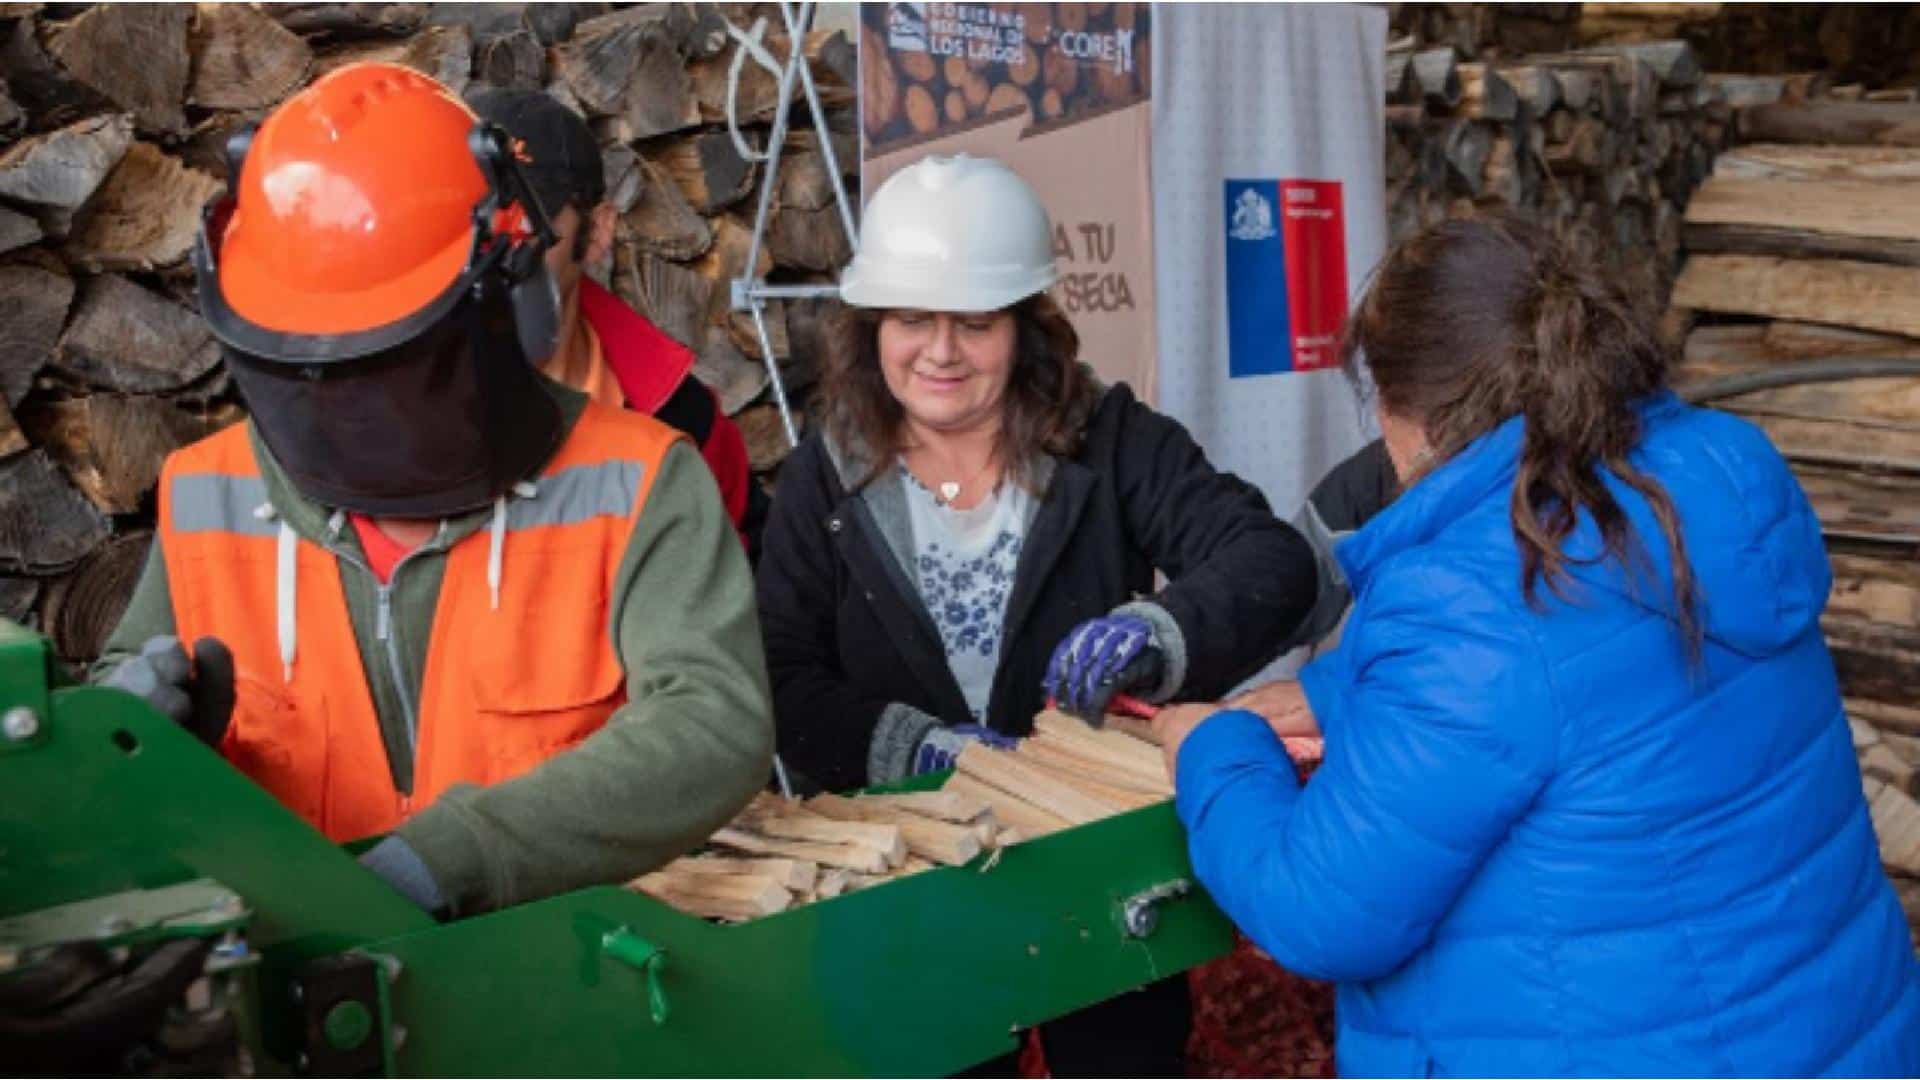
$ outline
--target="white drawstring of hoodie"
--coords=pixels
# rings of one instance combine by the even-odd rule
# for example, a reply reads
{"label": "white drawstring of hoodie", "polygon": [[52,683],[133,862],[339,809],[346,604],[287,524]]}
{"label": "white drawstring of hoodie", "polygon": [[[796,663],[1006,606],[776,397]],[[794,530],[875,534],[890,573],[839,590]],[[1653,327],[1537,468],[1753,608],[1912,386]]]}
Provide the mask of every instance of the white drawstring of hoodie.
{"label": "white drawstring of hoodie", "polygon": [[[298,536],[290,525],[269,502],[260,504],[252,513],[260,521],[278,521],[276,552],[276,627],[278,650],[283,669],[283,681],[290,683],[297,650],[297,562]],[[504,570],[504,552],[508,521],[508,497],[532,500],[538,497],[538,486],[528,480],[514,483],[509,494],[503,494],[494,500],[490,520],[487,574],[491,610],[499,610]],[[329,521],[329,532],[337,535],[345,521],[344,511],[335,510]]]}

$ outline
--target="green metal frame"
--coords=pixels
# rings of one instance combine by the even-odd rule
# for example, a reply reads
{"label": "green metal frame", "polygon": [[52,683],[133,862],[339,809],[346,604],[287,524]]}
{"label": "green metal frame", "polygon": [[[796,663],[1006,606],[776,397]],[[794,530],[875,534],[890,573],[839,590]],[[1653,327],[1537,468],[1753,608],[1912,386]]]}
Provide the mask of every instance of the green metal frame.
{"label": "green metal frame", "polygon": [[[268,1048],[290,1057],[291,1015],[285,980],[306,960],[361,949],[388,964],[393,1069],[405,1074],[942,1075],[1014,1049],[1018,1031],[1224,954],[1231,943],[1230,925],[1204,895],[1180,887],[1190,876],[1182,830],[1165,804],[1025,843],[966,867],[938,869],[738,926],[711,924],[619,887],[594,888],[445,925],[436,924],[197,741],[128,694],[84,686],[48,691],[45,643],[0,624],[0,712],[24,705],[41,713],[40,731],[0,757],[0,919],[89,898],[210,878],[246,899],[252,947],[265,953],[261,982]],[[1133,918],[1129,932],[1128,901],[1164,895],[1156,919]]]}

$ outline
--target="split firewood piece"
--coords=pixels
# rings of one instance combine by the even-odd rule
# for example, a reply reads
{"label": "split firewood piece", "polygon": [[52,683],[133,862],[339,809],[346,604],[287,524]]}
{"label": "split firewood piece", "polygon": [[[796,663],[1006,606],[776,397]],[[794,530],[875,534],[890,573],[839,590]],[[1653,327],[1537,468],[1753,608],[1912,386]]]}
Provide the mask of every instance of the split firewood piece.
{"label": "split firewood piece", "polygon": [[797,892],[805,892],[815,887],[821,872],[816,863],[806,860],[783,858],[741,858],[713,855],[683,857],[668,865],[686,874],[758,875],[772,878],[788,889]]}
{"label": "split firewood piece", "polygon": [[882,794],[860,796],[859,801],[864,804],[871,804],[955,824],[970,825],[978,823],[992,814],[992,807],[984,800],[954,790],[944,789],[937,791]]}
{"label": "split firewood piece", "polygon": [[1916,777],[1920,777],[1920,772],[1915,765],[1884,743],[1877,743],[1866,748],[1859,756],[1859,763],[1863,774],[1877,778],[1911,797],[1916,794]]}
{"label": "split firewood piece", "polygon": [[1130,808],[1124,800],[1102,798],[1063,782],[1062,778],[1019,758],[1014,753],[995,750],[979,744],[964,747],[958,759],[959,772],[1000,789],[1077,825],[1103,819]]}
{"label": "split firewood piece", "polygon": [[474,63],[476,78],[491,85],[506,88],[539,89],[544,79],[547,60],[546,50],[532,32],[523,28],[501,35],[484,39],[477,45]]}
{"label": "split firewood piece", "polygon": [[137,513],[156,483],[163,460],[169,452],[208,433],[204,425],[163,398],[105,393],[61,400],[44,405],[27,418],[35,443],[52,454],[80,490],[106,514]]}
{"label": "split firewood piece", "polygon": [[1737,124],[1743,142],[1761,142],[1897,146],[1920,146],[1920,104],[1834,102],[1830,103],[1761,105],[1740,110]]}
{"label": "split firewood piece", "polygon": [[107,270],[149,271],[183,264],[193,247],[204,207],[223,187],[214,177],[187,167],[155,146],[138,142],[131,147],[89,201],[77,213],[63,254],[77,266],[92,272]]}
{"label": "split firewood piece", "polygon": [[219,349],[205,323],[189,309],[165,299],[115,274],[88,279],[59,347],[54,363],[61,369],[93,385],[129,393],[164,393],[185,387],[209,372],[219,361]]}
{"label": "split firewood piece", "polygon": [[1825,323],[1920,337],[1920,308],[1910,302],[1920,291],[1920,268],[1831,259],[1794,259],[1741,255],[1704,255],[1691,258],[1675,284],[1672,304],[1682,307]]}
{"label": "split firewood piece", "polygon": [[45,451],[33,449],[0,462],[0,573],[52,574],[71,568],[107,538],[110,528],[108,519],[70,484]]}
{"label": "split firewood piece", "polygon": [[173,136],[185,132],[186,120],[182,106],[187,93],[191,61],[188,45],[188,27],[195,10],[186,4],[97,4],[52,32],[47,50],[72,76],[133,114],[140,130]]}
{"label": "split firewood piece", "polygon": [[621,10],[580,23],[570,40],[552,50],[556,75],[590,114],[610,120],[618,141],[631,142],[698,126],[702,118],[680,47],[693,29],[690,5],[657,4]]}
{"label": "split firewood piece", "polygon": [[1043,768],[1119,790],[1152,798],[1165,798],[1172,794],[1163,769],[1156,775],[1078,752],[1082,748],[1077,744],[1068,744],[1042,735],[1022,741],[1016,752],[1022,757]]}
{"label": "split firewood piece", "polygon": [[270,108],[304,84],[313,64],[313,53],[304,40],[253,4],[197,4],[189,39],[192,75],[188,98],[190,104],[209,109],[252,110]]}
{"label": "split firewood piece", "polygon": [[747,357],[733,342],[727,334],[712,334],[700,350],[693,369],[694,374],[719,397],[722,411],[729,416],[738,414],[760,395],[770,381],[770,375],[765,364]]}
{"label": "split firewood piece", "polygon": [[[777,406],[771,402],[746,407],[733,417],[746,445],[750,469],[756,473],[766,473],[779,466],[793,449],[787,438]],[[806,413],[797,411],[791,415],[798,435],[804,437],[807,428]]]}
{"label": "split firewood piece", "polygon": [[13,140],[25,129],[27,119],[25,111],[13,99],[9,91],[5,80],[0,77],[0,140]]}
{"label": "split firewood piece", "polygon": [[23,624],[33,612],[41,591],[40,579],[24,576],[0,575],[0,618]]}
{"label": "split firewood piece", "polygon": [[690,914],[733,921],[744,921],[784,911],[792,905],[793,896],[778,880],[764,875],[721,875],[679,872],[671,864],[661,870],[640,876],[631,887]]}
{"label": "split firewood piece", "polygon": [[1111,808],[1108,815],[1127,812],[1165,801],[1168,795],[1119,784],[1113,777],[1079,759],[1057,753],[1035,744],[1033,740],[1024,740],[1014,753],[1025,763],[1043,772],[1062,786],[1078,792]]}
{"label": "split firewood piece", "polygon": [[694,211],[678,183],[658,164],[643,157],[637,162],[642,178],[636,201],[623,218],[632,227],[634,239],[641,249],[679,262],[695,259],[707,252],[713,244],[713,235],[704,218]]}
{"label": "split firewood piece", "polygon": [[0,398],[10,405],[18,405],[31,389],[36,375],[51,357],[73,300],[76,285],[57,260],[48,257],[45,264],[29,261],[0,265]]}
{"label": "split firewood piece", "polygon": [[[1689,247],[1695,250],[1736,250],[1748,254],[1825,255],[1910,264],[1920,263],[1920,216],[1909,184],[1856,180],[1737,179],[1715,176],[1695,192],[1686,210]],[[1712,248],[1698,241],[1714,242]]]}
{"label": "split firewood piece", "polygon": [[929,819],[908,812],[870,804],[867,800],[847,798],[828,794],[809,799],[805,805],[811,812],[840,821],[863,822],[896,827],[912,855],[945,865],[962,865],[977,856],[981,849],[980,839],[969,827]]}
{"label": "split firewood piece", "polygon": [[1497,71],[1483,64],[1460,64],[1458,69],[1461,85],[1461,99],[1457,108],[1458,114],[1479,119],[1511,123],[1519,116],[1520,97],[1512,85]]}
{"label": "split firewood piece", "polygon": [[1904,706],[1852,697],[1843,700],[1848,714],[1866,721],[1882,732],[1883,736],[1888,733],[1920,737],[1920,708]]}
{"label": "split firewood piece", "polygon": [[132,145],[133,121],[126,113],[86,119],[66,127],[22,141],[0,155],[0,197],[59,211],[74,212],[92,196]]}
{"label": "split firewood piece", "polygon": [[4,459],[29,448],[29,444],[11,409],[6,403],[4,398],[0,396],[0,459]]}
{"label": "split firewood piece", "polygon": [[1870,814],[1878,838],[1882,861],[1886,866],[1908,876],[1920,876],[1920,806],[1911,795],[1892,784],[1881,783],[1879,790],[1870,796]]}
{"label": "split firewood piece", "polygon": [[796,803],[788,803],[773,796],[761,795],[735,819],[734,825],[769,837],[832,844],[849,844],[864,847],[879,853],[889,867],[898,866],[906,858],[907,848],[900,829],[893,825],[831,819],[809,811]]}
{"label": "split firewood piece", "polygon": [[428,27],[399,42],[354,43],[329,50],[315,60],[315,74],[321,75],[352,63],[376,62],[401,65],[423,73],[447,86],[456,94],[463,93],[472,76],[473,38],[465,25],[440,25]]}
{"label": "split firewood piece", "polygon": [[1060,816],[965,774],[956,773],[947,780],[942,790],[985,802],[991,806],[994,818],[1006,828],[1016,829],[1026,838],[1037,838],[1070,827],[1073,823]]}
{"label": "split firewood piece", "polygon": [[708,337],[708,314],[712,307],[714,282],[690,268],[641,250],[634,243],[621,242],[616,245],[613,287],[616,294],[676,341],[697,349]]}
{"label": "split firewood piece", "polygon": [[88,663],[100,655],[111,632],[121,619],[147,558],[152,533],[143,530],[112,537],[49,588],[43,607],[42,625],[60,656],[70,662]]}
{"label": "split firewood piece", "polygon": [[837,868],[821,870],[819,878],[811,891],[811,897],[816,900],[824,900],[833,898],[846,893],[851,874],[848,870]]}
{"label": "split firewood piece", "polygon": [[936,861],[916,856],[911,856],[891,875],[896,878],[901,878],[931,870],[938,869],[942,864]]}
{"label": "split firewood piece", "polygon": [[778,209],[769,222],[767,242],[772,257],[780,265],[825,272],[836,270],[852,255],[833,191],[833,179],[821,155],[800,152],[782,159],[776,189]]}
{"label": "split firewood piece", "polygon": [[0,254],[30,245],[41,239],[44,233],[37,220],[27,215],[0,205]]}
{"label": "split firewood piece", "polygon": [[[665,146],[649,154],[649,158],[675,183],[693,210],[701,214],[713,214],[743,199],[752,191],[758,175],[758,166],[742,157],[729,134],[723,131],[709,131],[667,141]],[[749,145],[758,149],[759,136],[748,135]]]}
{"label": "split firewood piece", "polygon": [[862,873],[876,874],[884,872],[890,865],[884,853],[866,845],[842,842],[838,843],[817,842],[769,837],[734,827],[726,827],[716,832],[712,839],[716,845],[747,853],[811,861],[824,867],[836,867]]}
{"label": "split firewood piece", "polygon": [[378,36],[396,37],[412,33],[426,21],[431,5],[423,3],[337,2],[271,4],[266,10],[291,31],[306,36],[328,35],[343,38]]}
{"label": "split firewood piece", "polygon": [[1157,743],[1111,726],[1099,730],[1078,718],[1055,709],[1047,709],[1036,715],[1034,729],[1039,735],[1079,747],[1081,753],[1151,775],[1164,775],[1164,759]]}
{"label": "split firewood piece", "polygon": [[1713,178],[1803,180],[1920,181],[1920,148],[1910,147],[1798,145],[1790,144],[1754,144],[1731,149],[1717,157],[1713,164]]}

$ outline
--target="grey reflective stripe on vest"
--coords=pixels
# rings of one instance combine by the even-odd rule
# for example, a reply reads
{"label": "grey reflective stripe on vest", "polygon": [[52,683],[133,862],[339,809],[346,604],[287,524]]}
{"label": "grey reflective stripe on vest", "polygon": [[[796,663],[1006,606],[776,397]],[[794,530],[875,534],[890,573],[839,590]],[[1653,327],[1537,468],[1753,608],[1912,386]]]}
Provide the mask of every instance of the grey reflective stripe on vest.
{"label": "grey reflective stripe on vest", "polygon": [[572,466],[535,480],[536,494],[531,498],[513,500],[508,505],[508,531],[545,526],[561,526],[581,523],[598,516],[626,517],[633,510],[644,470],[641,461],[618,460],[592,465]]}
{"label": "grey reflective stripe on vest", "polygon": [[275,537],[277,527],[274,521],[256,516],[255,510],[268,502],[265,482],[259,477],[208,473],[182,475],[172,478],[170,493],[172,530],[178,534],[215,531],[266,538]]}
{"label": "grey reflective stripe on vest", "polygon": [[[633,509],[644,470],[641,462],[624,460],[566,468],[538,479],[534,498],[513,500],[508,507],[508,530],[581,523],[597,516],[626,517]],[[173,477],[171,492],[172,529],[178,533],[217,531],[267,538],[276,536],[276,522],[256,517],[255,510],[268,502],[265,483],[258,477],[215,474],[192,474]]]}

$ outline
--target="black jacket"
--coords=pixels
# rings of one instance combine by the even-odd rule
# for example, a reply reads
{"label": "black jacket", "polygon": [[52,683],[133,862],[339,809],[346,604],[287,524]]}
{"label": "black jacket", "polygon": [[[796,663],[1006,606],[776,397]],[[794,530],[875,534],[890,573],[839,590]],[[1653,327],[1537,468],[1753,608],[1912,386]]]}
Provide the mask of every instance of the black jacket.
{"label": "black jacket", "polygon": [[[1107,389],[1089,421],[1081,451],[1070,459],[1054,460],[1016,570],[987,717],[992,728],[1024,736],[1044,702],[1042,679],[1053,648],[1072,627],[1145,595],[1172,616],[1181,636],[1186,670],[1176,697],[1215,699],[1274,658],[1316,598],[1315,556],[1295,529],[1276,518],[1257,488],[1213,468],[1180,423],[1150,410],[1123,385]],[[850,486],[821,436],[815,433],[783,465],[757,576],[762,626],[774,693],[780,752],[789,764],[829,789],[866,784],[869,744],[888,704],[905,703],[950,724],[969,723],[969,712],[909,571],[894,557],[868,500]],[[1152,594],[1156,568],[1170,579],[1167,588]]]}

